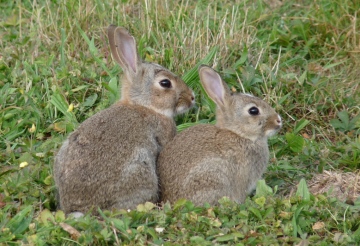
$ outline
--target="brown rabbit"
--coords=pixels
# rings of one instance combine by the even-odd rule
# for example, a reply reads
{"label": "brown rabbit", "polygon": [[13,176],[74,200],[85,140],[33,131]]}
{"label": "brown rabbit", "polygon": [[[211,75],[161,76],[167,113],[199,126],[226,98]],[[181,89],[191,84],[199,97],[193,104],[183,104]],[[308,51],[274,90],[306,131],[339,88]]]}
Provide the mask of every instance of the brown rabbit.
{"label": "brown rabbit", "polygon": [[143,62],[139,59],[134,38],[124,28],[111,25],[108,28],[108,36],[112,55],[124,70],[121,100],[109,108],[99,112],[82,123],[68,138],[63,144],[55,158],[54,171],[54,178],[58,191],[60,207],[66,214],[73,213],[77,216],[93,207],[99,207],[103,209],[132,209],[138,204],[148,201],[154,202],[158,201],[158,178],[156,172],[156,163],[159,153],[165,144],[173,138],[176,133],[175,123],[172,117],[187,110],[194,105],[194,94],[181,79],[168,70],[158,64]]}
{"label": "brown rabbit", "polygon": [[219,199],[226,196],[239,203],[244,202],[246,195],[254,189],[257,181],[262,175],[266,169],[269,157],[267,138],[277,132],[281,127],[281,118],[269,105],[259,98],[245,94],[233,94],[215,71],[206,65],[199,68],[200,79],[205,90],[209,96],[217,105],[216,117],[217,121],[216,126],[202,124],[191,127],[178,134],[174,139],[165,146],[158,159],[158,170],[162,200],[173,202],[181,198],[189,199],[197,205],[202,205],[206,202],[212,205],[216,205]]}

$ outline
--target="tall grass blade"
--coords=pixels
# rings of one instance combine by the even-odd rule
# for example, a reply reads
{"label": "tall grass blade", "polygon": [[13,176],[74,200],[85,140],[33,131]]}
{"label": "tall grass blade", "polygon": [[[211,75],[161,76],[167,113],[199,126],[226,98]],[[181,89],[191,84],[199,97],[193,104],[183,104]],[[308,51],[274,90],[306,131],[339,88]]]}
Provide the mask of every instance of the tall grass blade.
{"label": "tall grass blade", "polygon": [[186,73],[184,74],[182,78],[185,82],[185,83],[191,87],[194,87],[195,85],[198,81],[199,80],[198,67],[203,64],[207,65],[209,64],[211,60],[213,60],[219,48],[217,47],[219,46],[214,46],[210,51],[206,57],[197,63],[195,67],[194,67]]}

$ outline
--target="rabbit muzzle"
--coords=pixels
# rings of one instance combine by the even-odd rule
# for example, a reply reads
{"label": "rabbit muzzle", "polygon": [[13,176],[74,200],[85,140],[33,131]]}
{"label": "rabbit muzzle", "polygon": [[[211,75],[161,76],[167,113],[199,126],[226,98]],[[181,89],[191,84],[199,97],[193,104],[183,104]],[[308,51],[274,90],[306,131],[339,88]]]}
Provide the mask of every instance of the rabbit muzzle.
{"label": "rabbit muzzle", "polygon": [[192,108],[195,104],[195,96],[193,91],[189,89],[190,90],[185,91],[181,93],[180,94],[178,101],[176,105],[176,114],[181,114],[187,111]]}
{"label": "rabbit muzzle", "polygon": [[280,116],[280,115],[277,114],[270,117],[269,118],[266,124],[265,129],[265,136],[269,137],[274,135],[281,129],[282,125],[282,120]]}

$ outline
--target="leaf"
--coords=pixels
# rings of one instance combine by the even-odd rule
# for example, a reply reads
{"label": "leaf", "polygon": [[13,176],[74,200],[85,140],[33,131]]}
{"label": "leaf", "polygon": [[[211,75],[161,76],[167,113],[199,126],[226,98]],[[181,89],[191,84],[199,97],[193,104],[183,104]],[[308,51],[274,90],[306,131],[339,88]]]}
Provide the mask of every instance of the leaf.
{"label": "leaf", "polygon": [[33,161],[33,156],[29,153],[24,153],[24,155],[23,153],[19,159],[18,158],[19,163],[26,162],[29,164],[31,164]]}
{"label": "leaf", "polygon": [[346,242],[349,236],[345,233],[337,232],[334,234],[333,240],[334,242],[342,244],[342,243]]}
{"label": "leaf", "polygon": [[316,222],[312,227],[313,230],[321,230],[325,228],[325,223],[321,221],[320,222]]}
{"label": "leaf", "polygon": [[343,124],[343,128],[346,130],[350,130],[348,129],[349,125],[349,115],[347,111],[342,111],[337,114],[337,115]]}
{"label": "leaf", "polygon": [[7,18],[2,24],[1,22],[1,26],[15,26],[19,25],[20,22],[18,20],[19,15],[15,13],[15,14],[12,15],[7,17]]}
{"label": "leaf", "polygon": [[90,86],[87,85],[82,85],[78,86],[70,91],[75,92],[85,89],[86,89]]}
{"label": "leaf", "polygon": [[262,220],[262,216],[260,212],[257,208],[251,207],[249,207],[249,211],[253,213],[259,220]]}
{"label": "leaf", "polygon": [[65,214],[62,210],[58,210],[57,212],[56,210],[55,217],[55,221],[57,222],[61,222],[65,220]]}
{"label": "leaf", "polygon": [[327,70],[331,68],[339,65],[345,62],[343,61],[339,61],[341,62],[337,62],[335,63],[329,64],[323,67],[324,70]]}
{"label": "leaf", "polygon": [[354,236],[355,241],[360,242],[360,225],[357,230],[353,233],[353,238]]}
{"label": "leaf", "polygon": [[191,238],[190,236],[190,241],[193,243],[200,244],[198,243],[205,242],[205,239],[203,237],[199,236],[192,236]]}
{"label": "leaf", "polygon": [[51,97],[50,102],[62,113],[63,113],[68,122],[72,124],[72,128],[74,129],[78,124],[78,122],[73,112],[68,112],[69,105],[61,94],[57,91],[55,91]]}
{"label": "leaf", "polygon": [[126,228],[125,224],[122,220],[115,218],[109,218],[109,221],[113,223],[115,227],[121,231],[125,232],[127,228]]}
{"label": "leaf", "polygon": [[31,222],[33,218],[32,219],[33,215],[33,210],[26,219],[25,217],[20,224],[13,233],[16,235],[18,234],[22,234],[24,232],[28,229]]}
{"label": "leaf", "polygon": [[180,199],[177,201],[176,202],[173,207],[173,210],[176,210],[182,207],[186,204],[187,200],[185,199]]}
{"label": "leaf", "polygon": [[[47,209],[45,209],[40,213],[39,218],[39,220],[46,226],[48,226],[54,223],[55,223],[55,219],[51,212]],[[52,223],[49,222],[51,221]]]}
{"label": "leaf", "polygon": [[357,118],[355,123],[355,127],[359,128],[360,130],[360,113]]}
{"label": "leaf", "polygon": [[358,126],[360,122],[360,114],[356,116],[350,120],[350,123],[349,123],[352,129],[351,130],[356,127],[360,127]]}
{"label": "leaf", "polygon": [[146,212],[146,210],[144,204],[138,204],[136,208],[137,211],[140,212]]}
{"label": "leaf", "polygon": [[156,207],[156,205],[150,202],[145,202],[145,208],[147,211],[147,212],[152,210],[152,209]]}
{"label": "leaf", "polygon": [[98,96],[96,93],[86,98],[85,102],[83,104],[84,107],[92,107],[96,101],[98,97]]}
{"label": "leaf", "polygon": [[94,38],[92,36],[91,40],[89,39],[85,33],[81,28],[79,24],[76,22],[75,24],[80,34],[88,45],[89,46],[89,50],[92,55],[94,59],[102,68],[108,75],[111,75],[111,71],[107,68],[106,64],[98,57],[98,53],[99,53],[96,47],[94,42]]}
{"label": "leaf", "polygon": [[294,129],[294,134],[298,134],[304,127],[310,123],[311,122],[305,119],[301,119],[296,125]]}
{"label": "leaf", "polygon": [[69,233],[71,237],[73,240],[77,240],[81,235],[75,228],[65,223],[61,222],[59,224],[63,230],[64,230]]}
{"label": "leaf", "polygon": [[310,245],[309,241],[305,239],[302,239],[299,243],[294,246],[306,246]]}
{"label": "leaf", "polygon": [[184,123],[177,126],[177,132],[180,132],[188,128],[196,125],[200,123],[198,122],[191,122],[189,123]]}
{"label": "leaf", "polygon": [[273,189],[271,187],[266,184],[265,180],[261,179],[263,180],[259,180],[257,181],[256,192],[256,196],[260,196],[258,197],[264,196],[273,195]]}
{"label": "leaf", "polygon": [[[6,174],[7,174],[18,171],[18,168],[14,166],[3,166],[5,167],[1,167],[0,172],[0,177]],[[0,207],[1,209],[1,205]]]}
{"label": "leaf", "polygon": [[64,121],[59,121],[55,123],[54,122],[53,127],[54,131],[61,132],[66,132],[67,128],[67,125],[68,123]]}
{"label": "leaf", "polygon": [[310,201],[310,193],[307,186],[306,182],[304,178],[302,178],[299,183],[298,186],[296,193],[297,196],[302,197],[303,200],[306,201]]}
{"label": "leaf", "polygon": [[247,61],[248,57],[248,50],[246,46],[245,46],[241,55],[240,59],[235,63],[234,67],[235,69],[242,65]]}
{"label": "leaf", "polygon": [[296,215],[294,214],[292,218],[292,222],[291,223],[293,228],[292,235],[293,233],[293,237],[297,237],[297,232],[298,234],[297,227],[298,229],[296,219]]}
{"label": "leaf", "polygon": [[232,241],[237,239],[241,239],[244,238],[244,235],[238,232],[233,232],[235,233],[228,234],[221,236],[217,237],[216,240],[217,242],[221,242]]}
{"label": "leaf", "polygon": [[33,207],[31,206],[27,206],[15,215],[6,225],[6,227],[10,229],[10,231],[14,234],[20,234],[24,232],[28,227],[31,222],[32,218],[33,211]]}
{"label": "leaf", "polygon": [[293,214],[292,212],[280,211],[281,212],[277,214],[282,218],[286,219],[290,219]]}
{"label": "leaf", "polygon": [[360,120],[360,115],[355,116],[355,117],[350,120],[349,115],[347,111],[342,111],[337,114],[337,115],[339,119],[334,119],[330,120],[330,123],[334,128],[344,132],[347,132],[352,130],[360,126],[359,122],[360,124],[359,118]]}
{"label": "leaf", "polygon": [[121,88],[118,85],[118,81],[116,77],[114,77],[109,81],[108,85],[111,90],[112,94],[112,96],[110,98],[110,102],[111,104],[120,99],[121,92]]}
{"label": "leaf", "polygon": [[281,105],[285,102],[286,102],[288,98],[291,94],[292,93],[289,93],[279,99],[278,104]]}
{"label": "leaf", "polygon": [[335,129],[339,129],[343,130],[344,129],[344,125],[343,124],[340,120],[336,119],[332,119],[331,121],[330,119],[330,123]]}
{"label": "leaf", "polygon": [[211,226],[219,228],[222,224],[222,222],[217,218],[215,219],[211,219],[209,222]]}
{"label": "leaf", "polygon": [[218,46],[214,46],[209,52],[207,56],[196,64],[194,67],[183,75],[182,78],[186,84],[190,87],[194,87],[195,83],[199,80],[198,67],[203,64],[209,64],[211,60],[213,60],[214,57],[218,50]]}
{"label": "leaf", "polygon": [[146,213],[150,211],[155,207],[156,207],[156,205],[150,202],[146,202],[145,204],[139,204],[137,207],[137,211],[140,212],[146,212]]}
{"label": "leaf", "polygon": [[305,70],[299,78],[298,81],[300,85],[303,85],[307,76],[307,71]]}
{"label": "leaf", "polygon": [[48,176],[43,180],[44,184],[49,185],[53,184],[52,183],[53,177],[54,176],[50,175]]}
{"label": "leaf", "polygon": [[160,230],[165,228],[160,228],[156,227],[155,229],[150,227],[151,228],[147,228],[146,231],[146,233],[152,237],[152,240],[158,240],[159,238],[157,234],[158,233],[162,233],[163,230]]}
{"label": "leaf", "polygon": [[288,143],[289,148],[293,151],[293,152],[298,153],[302,151],[304,146],[304,142],[305,142],[302,136],[299,136],[292,133],[287,133],[286,132],[285,137]]}
{"label": "leaf", "polygon": [[262,207],[264,207],[266,200],[266,198],[262,196],[263,197],[261,197],[255,199],[255,203]]}

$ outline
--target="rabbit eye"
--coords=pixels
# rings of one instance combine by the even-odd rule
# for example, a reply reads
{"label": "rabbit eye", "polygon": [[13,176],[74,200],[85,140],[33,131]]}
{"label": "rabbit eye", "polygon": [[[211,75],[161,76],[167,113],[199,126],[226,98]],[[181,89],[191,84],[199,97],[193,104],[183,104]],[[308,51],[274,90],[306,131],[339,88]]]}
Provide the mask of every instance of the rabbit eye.
{"label": "rabbit eye", "polygon": [[164,87],[165,88],[171,88],[172,85],[170,81],[171,80],[165,79],[163,80],[162,80],[159,82],[160,86]]}
{"label": "rabbit eye", "polygon": [[249,112],[250,115],[258,115],[259,113],[259,109],[256,107],[251,107],[248,112]]}

